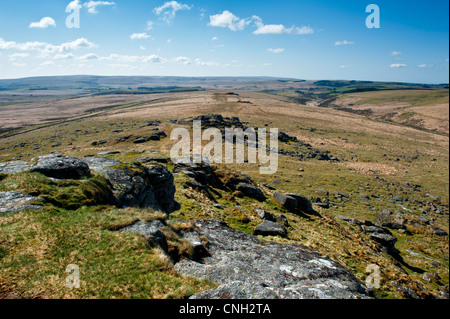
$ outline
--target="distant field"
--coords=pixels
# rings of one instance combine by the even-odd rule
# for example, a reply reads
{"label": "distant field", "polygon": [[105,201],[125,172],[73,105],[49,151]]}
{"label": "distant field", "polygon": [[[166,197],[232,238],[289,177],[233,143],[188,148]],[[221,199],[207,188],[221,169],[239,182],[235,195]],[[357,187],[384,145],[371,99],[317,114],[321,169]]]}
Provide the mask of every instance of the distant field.
{"label": "distant field", "polygon": [[364,113],[373,119],[385,121],[390,121],[401,124],[447,134],[449,133],[449,108],[449,89],[443,89],[441,90],[411,90],[383,91],[356,93],[341,95],[336,101],[336,106],[352,111]]}

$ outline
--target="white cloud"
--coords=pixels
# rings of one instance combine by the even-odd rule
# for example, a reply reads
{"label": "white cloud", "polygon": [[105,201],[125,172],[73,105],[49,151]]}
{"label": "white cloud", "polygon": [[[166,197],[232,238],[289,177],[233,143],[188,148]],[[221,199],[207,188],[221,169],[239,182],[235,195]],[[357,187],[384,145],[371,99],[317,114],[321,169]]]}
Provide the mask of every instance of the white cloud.
{"label": "white cloud", "polygon": [[97,7],[102,6],[112,6],[116,4],[114,2],[102,1],[92,1],[92,0],[88,2],[83,4],[87,9],[88,7],[88,12],[92,14],[97,14],[98,12]]}
{"label": "white cloud", "polygon": [[166,23],[170,24],[173,20],[175,18],[176,14],[177,11],[186,10],[190,10],[191,6],[184,4],[179,3],[176,1],[169,1],[165,3],[162,6],[154,8],[154,10],[155,14],[164,16],[162,18]]}
{"label": "white cloud", "polygon": [[79,0],[75,0],[71,2],[67,5],[66,10],[67,11],[73,11],[79,9],[83,8],[82,7],[82,5],[81,5]]}
{"label": "white cloud", "polygon": [[89,54],[86,54],[77,58],[77,59],[82,60],[96,60],[100,58],[97,54],[91,53],[87,53]]}
{"label": "white cloud", "polygon": [[231,29],[229,30],[233,31],[242,30],[252,21],[249,19],[241,19],[226,9],[223,13],[210,16],[210,21],[208,25],[215,27],[219,27]]}
{"label": "white cloud", "polygon": [[141,45],[140,44],[140,48],[139,46],[140,50],[146,50],[146,47],[145,47]]}
{"label": "white cloud", "polygon": [[346,69],[349,67],[346,65],[341,65],[340,68],[342,69]]}
{"label": "white cloud", "polygon": [[407,66],[406,64],[402,64],[398,63],[396,64],[392,64],[391,63],[390,68],[402,68]]}
{"label": "white cloud", "polygon": [[81,48],[91,48],[96,46],[96,45],[84,38],[78,38],[80,39],[60,44],[62,45],[56,46],[51,45],[47,48],[52,52],[62,52],[74,50],[77,50]]}
{"label": "white cloud", "polygon": [[97,46],[83,37],[76,40],[68,42],[63,43],[59,45],[50,44],[50,43],[34,41],[35,42],[29,42],[19,43],[12,41],[7,42],[0,38],[0,49],[6,50],[7,49],[14,49],[20,51],[38,51],[45,55],[49,53],[60,53],[68,51],[75,50],[82,48],[91,48]]}
{"label": "white cloud", "polygon": [[181,63],[185,65],[191,65],[192,63],[192,61],[187,57],[181,56],[174,59],[177,62]]}
{"label": "white cloud", "polygon": [[314,30],[309,26],[305,26],[299,27],[293,26],[289,28],[281,24],[267,24],[267,25],[263,23],[261,18],[257,16],[253,16],[251,20],[254,20],[257,27],[257,29],[252,33],[256,35],[273,34],[297,34],[302,35],[313,34]]}
{"label": "white cloud", "polygon": [[149,20],[148,22],[147,20],[147,25],[146,30],[149,31],[153,29],[153,26],[154,22]]}
{"label": "white cloud", "polygon": [[75,56],[71,53],[67,54],[57,54],[52,58],[58,60],[73,59],[74,57]]}
{"label": "white cloud", "polygon": [[426,65],[428,64],[421,64],[417,66],[420,68],[434,68],[434,64]]}
{"label": "white cloud", "polygon": [[402,54],[402,52],[398,51],[394,51],[390,53],[390,56],[398,56]]}
{"label": "white cloud", "polygon": [[2,38],[0,38],[0,49],[3,50],[13,49],[15,47],[16,43],[11,41],[7,42]]}
{"label": "white cloud", "polygon": [[29,28],[47,28],[51,26],[56,28],[56,24],[55,20],[50,17],[44,17],[38,22],[32,22],[29,26]]}
{"label": "white cloud", "polygon": [[144,32],[145,33],[135,33],[130,36],[131,39],[134,40],[146,39],[150,38],[150,34],[149,36],[148,34]]}
{"label": "white cloud", "polygon": [[305,35],[312,34],[314,33],[314,29],[308,26],[304,26],[300,27],[296,27],[294,31],[294,33],[301,35]]}
{"label": "white cloud", "polygon": [[345,41],[337,41],[335,42],[335,46],[348,45],[352,45],[356,43],[352,41],[343,40]]}
{"label": "white cloud", "polygon": [[216,62],[208,61],[202,61],[202,60],[198,58],[195,60],[196,64],[196,65],[201,66],[218,66],[220,65]]}
{"label": "white cloud", "polygon": [[215,37],[212,37],[211,41],[215,41],[219,40],[219,38],[214,36]]}
{"label": "white cloud", "polygon": [[140,63],[138,62],[145,63],[151,62],[154,63],[165,63],[166,59],[160,56],[155,54],[146,56],[127,55],[113,54],[108,55],[110,56],[104,57],[99,57],[100,60],[104,60],[111,61],[128,64],[131,63]]}
{"label": "white cloud", "polygon": [[272,24],[264,25],[261,18],[255,16],[252,18],[256,20],[255,25],[256,23],[257,29],[253,33],[257,35],[264,34],[280,34],[291,33],[293,29],[289,29],[284,26],[284,25],[280,24],[276,25],[277,24]]}
{"label": "white cloud", "polygon": [[274,48],[269,48],[268,51],[276,54],[284,52],[285,49],[283,48],[278,48],[272,49]]}
{"label": "white cloud", "polygon": [[147,56],[143,56],[141,59],[143,63],[149,63],[147,62],[158,63],[164,63],[166,60],[160,56],[155,54]]}

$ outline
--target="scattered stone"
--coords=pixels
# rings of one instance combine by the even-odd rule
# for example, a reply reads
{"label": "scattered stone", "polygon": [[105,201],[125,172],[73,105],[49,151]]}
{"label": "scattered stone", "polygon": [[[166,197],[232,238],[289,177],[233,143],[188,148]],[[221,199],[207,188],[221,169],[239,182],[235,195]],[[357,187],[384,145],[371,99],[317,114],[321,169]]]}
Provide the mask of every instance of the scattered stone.
{"label": "scattered stone", "polygon": [[370,239],[376,242],[382,246],[382,250],[390,254],[398,254],[399,252],[395,247],[395,243],[397,242],[397,238],[391,235],[384,233],[383,233],[374,232],[369,235]]}
{"label": "scattered stone", "polygon": [[437,227],[433,227],[435,228],[432,228],[432,230],[435,235],[442,236],[448,236],[448,233],[442,229]]}
{"label": "scattered stone", "polygon": [[438,285],[442,285],[441,280],[442,279],[438,274],[434,273],[425,273],[423,277],[424,280],[431,283],[437,283]]}
{"label": "scattered stone", "polygon": [[289,193],[288,196],[290,196],[296,199],[297,205],[297,209],[298,209],[303,212],[312,212],[314,211],[312,207],[312,205],[308,198],[302,195],[294,193]]}
{"label": "scattered stone", "polygon": [[358,225],[360,226],[365,224],[363,223],[365,222],[360,221],[356,219],[351,218],[340,215],[336,215],[335,217],[351,224]]}
{"label": "scattered stone", "polygon": [[40,209],[44,206],[31,204],[30,203],[38,200],[44,202],[46,201],[42,198],[28,195],[25,195],[19,192],[11,191],[5,192],[0,192],[0,213],[8,213],[21,211],[26,210],[35,210]]}
{"label": "scattered stone", "polygon": [[276,222],[277,222],[286,227],[289,227],[290,226],[288,221],[287,217],[283,215],[280,215],[276,217]]}
{"label": "scattered stone", "polygon": [[125,232],[139,233],[150,239],[154,243],[160,247],[166,252],[168,252],[168,247],[166,238],[163,232],[158,228],[164,226],[162,222],[158,220],[149,222],[143,221],[138,221],[119,230]]}
{"label": "scattered stone", "polygon": [[38,163],[32,167],[32,171],[38,172],[45,175],[49,177],[60,179],[80,179],[84,177],[89,177],[91,176],[88,164],[83,160],[73,157],[68,157],[60,155],[49,155],[45,156],[38,157]]}
{"label": "scattered stone", "polygon": [[241,182],[237,184],[236,190],[240,191],[244,196],[255,199],[262,202],[266,200],[266,197],[261,190],[257,187],[248,183],[245,183]]}
{"label": "scattered stone", "polygon": [[275,219],[272,214],[262,209],[256,209],[255,211],[257,214],[259,218],[269,221],[275,221]]}
{"label": "scattered stone", "polygon": [[264,236],[277,236],[286,237],[287,235],[287,231],[285,227],[277,223],[271,221],[265,220],[259,225],[254,229],[254,235],[257,236],[259,235]]}
{"label": "scattered stone", "polygon": [[290,211],[294,211],[297,207],[297,200],[293,197],[276,191],[276,192],[273,193],[273,196],[275,200],[276,201],[288,210]]}

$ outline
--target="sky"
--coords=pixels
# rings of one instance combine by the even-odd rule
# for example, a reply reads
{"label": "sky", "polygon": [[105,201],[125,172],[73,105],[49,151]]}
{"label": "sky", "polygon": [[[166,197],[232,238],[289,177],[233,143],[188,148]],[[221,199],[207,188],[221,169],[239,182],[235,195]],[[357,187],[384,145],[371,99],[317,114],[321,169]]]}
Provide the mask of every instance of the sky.
{"label": "sky", "polygon": [[197,76],[270,76],[311,80],[361,80],[427,83],[449,83],[449,2],[445,0],[395,0],[294,0],[226,0],[119,0],[103,1],[81,0],[0,0],[0,79],[42,76],[87,74],[94,75]]}

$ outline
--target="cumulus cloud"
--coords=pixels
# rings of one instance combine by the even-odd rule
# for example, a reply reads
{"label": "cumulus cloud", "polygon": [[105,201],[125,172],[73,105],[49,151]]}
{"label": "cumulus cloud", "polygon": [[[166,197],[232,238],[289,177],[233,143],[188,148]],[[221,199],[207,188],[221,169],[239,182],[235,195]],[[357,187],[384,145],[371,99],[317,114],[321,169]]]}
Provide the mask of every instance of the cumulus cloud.
{"label": "cumulus cloud", "polygon": [[82,6],[79,0],[75,0],[71,1],[67,6],[66,9],[67,13],[68,11],[72,11],[77,10],[82,8]]}
{"label": "cumulus cloud", "polygon": [[80,60],[96,60],[100,58],[97,54],[91,53],[87,53],[89,54],[86,54],[77,58]]}
{"label": "cumulus cloud", "polygon": [[295,34],[302,35],[313,34],[314,30],[311,27],[307,26],[298,27],[294,26],[288,28],[282,24],[264,24],[261,18],[257,16],[253,16],[252,18],[255,22],[257,29],[252,33],[256,35],[273,34]]}
{"label": "cumulus cloud", "polygon": [[218,66],[220,65],[216,62],[210,61],[204,61],[199,58],[195,59],[196,65],[201,66],[210,66],[208,67],[214,66]]}
{"label": "cumulus cloud", "polygon": [[342,40],[344,41],[337,41],[335,42],[335,46],[348,45],[352,45],[356,43],[352,41]]}
{"label": "cumulus cloud", "polygon": [[135,33],[130,36],[131,39],[134,40],[146,39],[150,38],[150,34],[149,36],[148,34],[144,32],[145,33]]}
{"label": "cumulus cloud", "polygon": [[100,6],[112,6],[116,4],[114,2],[102,1],[92,1],[92,0],[83,4],[88,10],[89,13],[93,14],[97,14],[98,12],[97,8]]}
{"label": "cumulus cloud", "polygon": [[210,21],[208,24],[209,26],[227,28],[233,31],[243,30],[247,26],[254,22],[257,29],[252,33],[256,35],[273,34],[296,34],[300,35],[313,34],[314,32],[313,28],[306,26],[299,27],[293,26],[289,28],[281,24],[264,24],[261,18],[255,15],[250,18],[240,18],[229,11],[225,9],[222,13],[210,16]]}
{"label": "cumulus cloud", "polygon": [[188,57],[181,56],[174,59],[177,62],[181,63],[185,65],[189,65],[193,63],[192,62]]}
{"label": "cumulus cloud", "polygon": [[50,26],[55,27],[56,27],[56,23],[54,19],[50,17],[44,17],[38,22],[32,22],[29,26],[29,28],[40,28],[42,29],[50,27]]}
{"label": "cumulus cloud", "polygon": [[402,68],[408,66],[405,64],[395,63],[397,64],[392,64],[391,63],[390,68]]}
{"label": "cumulus cloud", "polygon": [[118,62],[127,64],[132,63],[140,63],[138,62],[145,63],[151,62],[154,63],[162,63],[166,62],[166,59],[156,54],[145,56],[127,55],[113,54],[108,55],[110,56],[105,57],[101,57],[98,59],[103,60]]}
{"label": "cumulus cloud", "polygon": [[285,49],[283,48],[274,48],[276,49],[272,48],[269,48],[268,50],[269,52],[277,54],[280,53],[284,52]]}
{"label": "cumulus cloud", "polygon": [[162,20],[169,24],[172,22],[175,17],[177,12],[180,11],[185,10],[189,10],[192,8],[189,5],[180,3],[176,1],[169,1],[165,3],[162,6],[154,8],[154,11],[156,15],[162,15]]}
{"label": "cumulus cloud", "polygon": [[20,51],[37,51],[43,54],[56,53],[62,53],[68,51],[77,50],[81,48],[91,48],[97,46],[91,42],[84,38],[80,38],[73,41],[66,42],[58,45],[51,44],[46,42],[39,42],[39,41],[19,43],[12,41],[6,41],[0,38],[0,49],[5,50],[14,49]]}
{"label": "cumulus cloud", "polygon": [[209,25],[215,27],[229,28],[232,31],[243,30],[247,25],[251,23],[251,19],[242,19],[234,15],[234,14],[227,10],[226,10],[219,14],[218,14],[210,16],[210,20]]}

